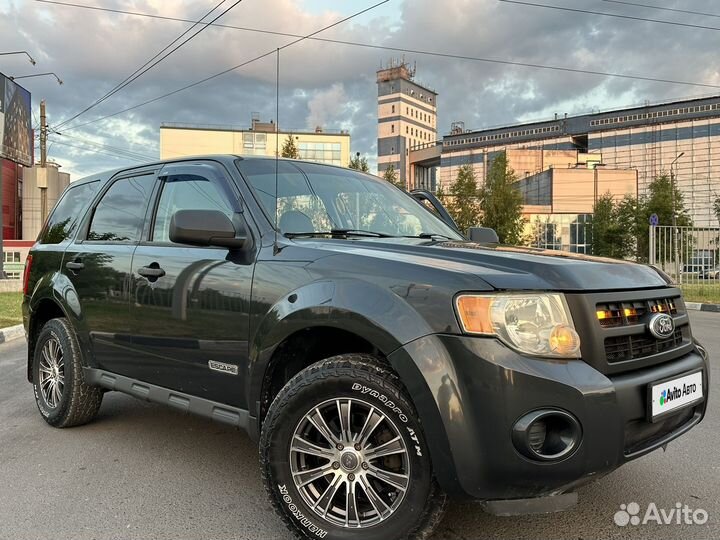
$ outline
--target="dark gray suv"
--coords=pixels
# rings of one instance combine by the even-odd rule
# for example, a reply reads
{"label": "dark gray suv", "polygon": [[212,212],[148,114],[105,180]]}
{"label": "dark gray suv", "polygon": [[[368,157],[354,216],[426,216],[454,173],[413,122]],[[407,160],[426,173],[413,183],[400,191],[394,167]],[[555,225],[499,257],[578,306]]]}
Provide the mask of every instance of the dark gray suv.
{"label": "dark gray suv", "polygon": [[693,339],[681,292],[652,267],[551,251],[474,243],[463,237],[439,205],[434,213],[410,195],[377,178],[351,170],[300,161],[214,156],[157,163],[95,175],[71,184],[52,213],[26,263],[23,315],[29,343],[28,372],[40,413],[52,427],[70,427],[88,422],[97,414],[104,392],[115,390],[237,426],[259,441],[261,468],[271,500],[282,519],[301,537],[330,539],[425,538],[441,518],[447,498],[479,500],[488,511],[504,512],[557,509],[574,502],[573,489],[669,442],[697,425],[705,413],[709,373],[707,355]]}

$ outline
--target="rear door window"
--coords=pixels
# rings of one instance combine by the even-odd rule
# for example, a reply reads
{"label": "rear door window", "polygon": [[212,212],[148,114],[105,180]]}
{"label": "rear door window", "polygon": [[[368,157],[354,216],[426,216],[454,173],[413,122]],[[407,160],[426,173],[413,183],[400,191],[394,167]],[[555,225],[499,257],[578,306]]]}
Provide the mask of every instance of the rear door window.
{"label": "rear door window", "polygon": [[114,182],[101,198],[95,209],[88,232],[87,239],[91,241],[133,243],[139,242],[141,235],[148,203],[151,195],[155,179],[153,174],[134,177],[122,178]]}
{"label": "rear door window", "polygon": [[98,188],[99,182],[95,181],[74,186],[68,188],[57,204],[39,238],[41,244],[59,244],[72,237],[75,232],[85,210]]}

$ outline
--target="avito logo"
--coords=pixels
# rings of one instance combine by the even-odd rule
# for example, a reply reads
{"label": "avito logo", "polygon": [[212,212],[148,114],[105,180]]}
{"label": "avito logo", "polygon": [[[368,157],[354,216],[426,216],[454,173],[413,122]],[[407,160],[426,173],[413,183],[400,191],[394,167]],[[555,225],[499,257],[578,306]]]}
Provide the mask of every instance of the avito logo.
{"label": "avito logo", "polygon": [[659,403],[661,407],[662,406],[671,401],[694,393],[697,391],[697,384],[688,384],[690,385],[683,384],[683,388],[674,387],[671,389],[663,390],[660,395]]}

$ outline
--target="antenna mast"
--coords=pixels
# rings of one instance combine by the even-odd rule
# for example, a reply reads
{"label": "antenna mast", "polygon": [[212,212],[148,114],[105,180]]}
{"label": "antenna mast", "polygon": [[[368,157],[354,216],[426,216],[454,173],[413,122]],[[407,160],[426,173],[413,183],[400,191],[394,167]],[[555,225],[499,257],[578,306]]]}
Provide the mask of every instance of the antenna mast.
{"label": "antenna mast", "polygon": [[278,202],[279,196],[278,187],[279,165],[279,88],[280,66],[280,50],[278,47],[276,50],[276,109],[275,136],[276,140],[275,165],[275,220],[274,227],[275,225],[273,252],[274,255],[279,252],[278,239],[279,218],[278,217]]}

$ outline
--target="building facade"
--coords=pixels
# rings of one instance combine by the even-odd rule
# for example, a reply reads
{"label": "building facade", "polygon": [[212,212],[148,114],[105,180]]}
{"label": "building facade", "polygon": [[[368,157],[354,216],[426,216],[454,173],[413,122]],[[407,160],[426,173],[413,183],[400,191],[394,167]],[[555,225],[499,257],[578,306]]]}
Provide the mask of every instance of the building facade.
{"label": "building facade", "polygon": [[7,240],[13,240],[21,238],[22,230],[22,212],[21,203],[23,180],[23,166],[7,159],[0,159],[0,200],[2,213],[1,220],[2,225],[1,230],[2,239]]}
{"label": "building facade", "polygon": [[65,189],[70,183],[70,174],[59,171],[61,166],[56,163],[48,161],[46,167],[41,167],[37,164],[29,168],[25,168],[23,172],[22,193],[22,239],[34,241],[38,236],[44,224],[46,219]]}
{"label": "building facade", "polygon": [[[719,226],[713,210],[713,202],[720,192],[720,96],[670,102],[569,117],[558,117],[549,121],[528,123],[491,129],[452,133],[443,138],[440,162],[439,182],[444,188],[454,180],[461,165],[471,164],[480,180],[485,178],[489,165],[498,152],[515,149],[528,149],[578,152],[578,155],[601,156],[596,162],[608,169],[637,170],[639,195],[645,193],[650,182],[659,175],[672,174],[684,196],[685,203],[696,226],[705,227]],[[542,164],[528,163],[514,170],[520,178],[541,172]],[[551,165],[553,169],[563,167],[562,161]]]}
{"label": "building facade", "polygon": [[250,129],[216,126],[206,126],[163,123],[160,129],[160,158],[165,159],[207,154],[225,154],[275,156],[277,147],[282,152],[282,147],[288,136],[294,137],[301,159],[335,165],[348,166],[350,159],[350,134],[346,131],[327,131],[318,126],[314,131],[279,131],[273,122],[266,123],[253,119]]}
{"label": "building facade", "polygon": [[407,186],[411,187],[410,161],[409,152],[434,144],[437,139],[437,93],[430,89],[414,81],[415,70],[410,68],[405,62],[397,62],[391,61],[387,68],[377,71],[378,103],[378,138],[377,142],[378,158],[378,174],[381,175],[391,166],[397,171],[399,179]]}

